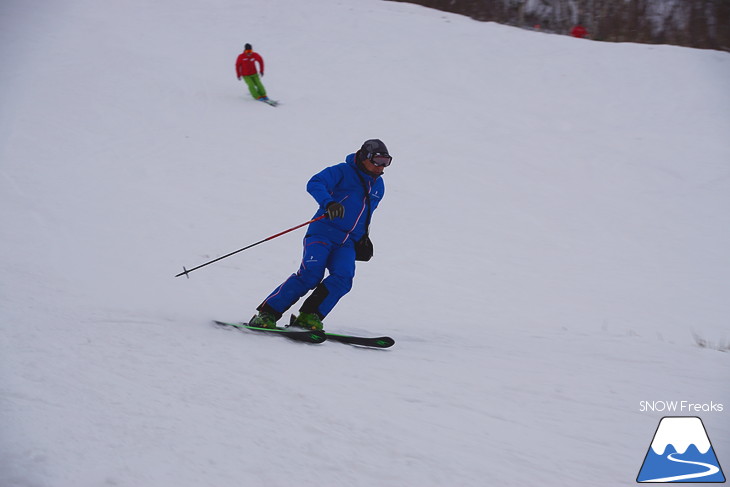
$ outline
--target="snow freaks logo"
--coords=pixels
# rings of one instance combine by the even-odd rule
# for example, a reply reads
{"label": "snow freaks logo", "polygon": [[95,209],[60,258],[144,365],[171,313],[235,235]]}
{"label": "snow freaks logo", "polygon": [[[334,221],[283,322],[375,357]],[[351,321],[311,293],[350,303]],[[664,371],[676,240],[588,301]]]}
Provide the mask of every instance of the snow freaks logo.
{"label": "snow freaks logo", "polygon": [[703,423],[699,417],[665,417],[661,420],[652,440],[637,478],[638,483],[684,482],[689,483],[722,483],[726,480],[708,436]]}

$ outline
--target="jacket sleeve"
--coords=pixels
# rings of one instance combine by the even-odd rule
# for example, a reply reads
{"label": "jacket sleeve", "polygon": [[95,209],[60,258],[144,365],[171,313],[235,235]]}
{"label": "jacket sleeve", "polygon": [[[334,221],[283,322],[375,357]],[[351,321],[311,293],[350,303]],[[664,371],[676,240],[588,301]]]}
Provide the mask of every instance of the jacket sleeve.
{"label": "jacket sleeve", "polygon": [[241,55],[239,55],[236,60],[235,69],[236,67],[236,73],[237,77],[243,76],[241,71],[242,69],[241,62]]}
{"label": "jacket sleeve", "polygon": [[261,76],[262,75],[264,74],[264,61],[262,57],[258,54],[257,53],[253,55],[255,59],[259,64]]}
{"label": "jacket sleeve", "polygon": [[315,199],[322,209],[326,208],[327,204],[334,201],[332,194],[334,188],[341,180],[343,176],[341,169],[337,166],[331,166],[314,175],[309,181],[307,185],[307,192]]}

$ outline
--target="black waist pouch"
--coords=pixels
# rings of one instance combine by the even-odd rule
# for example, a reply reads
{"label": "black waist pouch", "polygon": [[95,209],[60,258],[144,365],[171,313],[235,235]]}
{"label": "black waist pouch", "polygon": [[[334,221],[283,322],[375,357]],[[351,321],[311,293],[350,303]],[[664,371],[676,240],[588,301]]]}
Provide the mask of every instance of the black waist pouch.
{"label": "black waist pouch", "polygon": [[362,238],[355,242],[356,261],[369,261],[373,256],[373,244],[369,237],[370,236],[366,233]]}

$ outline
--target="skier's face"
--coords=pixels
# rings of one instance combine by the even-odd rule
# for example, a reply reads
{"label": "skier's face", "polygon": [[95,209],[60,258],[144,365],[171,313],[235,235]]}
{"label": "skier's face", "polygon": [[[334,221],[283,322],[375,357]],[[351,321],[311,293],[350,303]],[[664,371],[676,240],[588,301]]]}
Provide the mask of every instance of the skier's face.
{"label": "skier's face", "polygon": [[364,159],[363,161],[363,165],[368,173],[370,173],[374,175],[379,176],[383,174],[385,168],[382,166],[377,166],[373,164],[372,163],[369,159]]}

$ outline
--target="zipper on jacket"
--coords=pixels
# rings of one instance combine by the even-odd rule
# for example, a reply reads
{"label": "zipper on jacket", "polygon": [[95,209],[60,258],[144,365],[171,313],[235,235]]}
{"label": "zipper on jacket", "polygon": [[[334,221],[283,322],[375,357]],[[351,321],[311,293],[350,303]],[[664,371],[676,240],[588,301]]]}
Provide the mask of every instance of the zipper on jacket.
{"label": "zipper on jacket", "polygon": [[342,245],[347,241],[351,234],[357,226],[362,216],[366,209],[367,205],[367,200],[372,189],[372,182],[368,180],[368,188],[367,192],[364,196],[363,201],[363,206],[360,213],[357,218],[352,228],[347,232],[345,237],[341,243]]}

